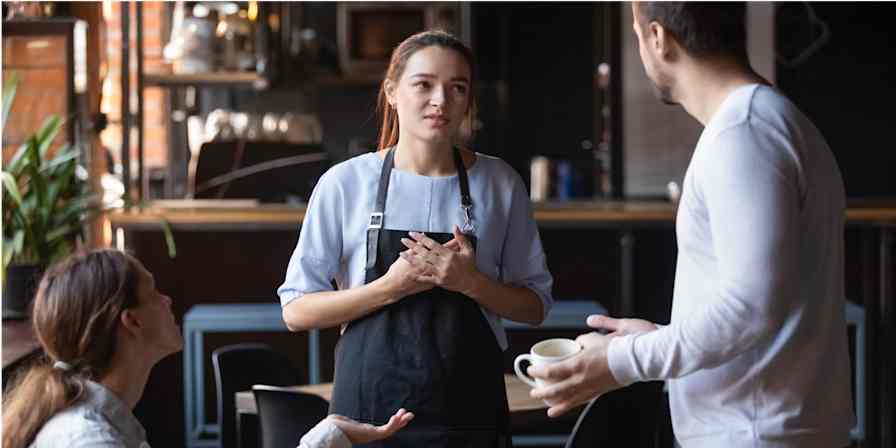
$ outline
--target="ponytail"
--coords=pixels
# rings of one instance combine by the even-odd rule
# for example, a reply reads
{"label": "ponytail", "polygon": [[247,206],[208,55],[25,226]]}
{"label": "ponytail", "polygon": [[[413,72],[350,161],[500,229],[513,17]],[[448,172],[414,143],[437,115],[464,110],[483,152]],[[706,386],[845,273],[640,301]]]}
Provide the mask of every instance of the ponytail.
{"label": "ponytail", "polygon": [[10,387],[3,404],[2,429],[2,447],[7,448],[24,448],[30,445],[40,430],[53,416],[78,403],[84,396],[87,379],[101,378],[108,368],[115,350],[116,332],[120,316],[123,311],[136,305],[137,266],[135,261],[123,252],[109,249],[101,249],[73,255],[48,269],[41,281],[33,301],[32,322],[34,332],[46,356],[44,360],[33,366]]}
{"label": "ponytail", "polygon": [[32,444],[38,432],[53,416],[77,403],[84,396],[85,378],[77,372],[52,367],[49,363],[43,360],[40,364],[32,367],[18,379],[14,381],[3,404],[2,437],[2,447],[7,448],[25,448]]}

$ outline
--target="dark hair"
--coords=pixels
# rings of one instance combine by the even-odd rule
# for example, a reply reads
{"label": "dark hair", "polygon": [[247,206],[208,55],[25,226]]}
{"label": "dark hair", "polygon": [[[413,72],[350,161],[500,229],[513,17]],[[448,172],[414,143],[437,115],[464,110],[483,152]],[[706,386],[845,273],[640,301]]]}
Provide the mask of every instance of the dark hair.
{"label": "dark hair", "polygon": [[385,85],[386,80],[397,83],[403,73],[409,58],[419,50],[432,46],[438,46],[454,50],[463,56],[469,67],[471,75],[469,90],[470,94],[470,105],[463,124],[472,133],[476,112],[475,89],[475,71],[472,51],[460,40],[451,34],[441,30],[430,30],[415,34],[407,38],[393,50],[388,68],[380,88],[377,103],[377,110],[382,116],[382,124],[379,138],[378,149],[383,149],[395,145],[399,137],[399,126],[397,114],[393,107],[389,104],[386,96]]}
{"label": "dark hair", "polygon": [[[122,312],[137,305],[138,268],[134,259],[121,251],[103,249],[75,254],[48,269],[41,281],[34,300],[32,315],[33,329],[45,353],[47,359],[27,371],[10,391],[4,404],[2,447],[23,448],[31,444],[38,431],[53,416],[76,403],[82,398],[86,380],[100,377],[108,370],[114,352],[119,318]],[[66,370],[52,367],[57,360],[72,366]]]}
{"label": "dark hair", "polygon": [[748,64],[746,41],[746,4],[742,2],[641,2],[639,21],[643,28],[652,21],[656,21],[672,34],[692,57],[731,57],[743,64]]}

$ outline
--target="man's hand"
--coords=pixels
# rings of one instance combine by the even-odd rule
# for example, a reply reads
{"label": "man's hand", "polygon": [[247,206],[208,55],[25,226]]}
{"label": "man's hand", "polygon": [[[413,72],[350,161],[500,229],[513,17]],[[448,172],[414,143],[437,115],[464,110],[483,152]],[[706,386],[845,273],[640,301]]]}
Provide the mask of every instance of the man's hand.
{"label": "man's hand", "polygon": [[580,335],[576,340],[583,348],[582,352],[562,362],[541,366],[530,366],[527,371],[533,377],[544,380],[548,385],[534,388],[529,394],[534,398],[540,398],[549,403],[548,416],[553,417],[561,415],[593,398],[620,387],[610,371],[607,358],[607,351],[610,341],[614,337],[628,334],[655,331],[658,327],[649,321],[638,319],[617,319],[601,315],[591,315],[586,319],[589,327],[610,332],[605,335],[595,332]]}
{"label": "man's hand", "polygon": [[577,337],[577,342],[583,346],[583,351],[569,359],[558,363],[540,366],[530,366],[526,371],[533,377],[544,380],[548,384],[533,389],[530,393],[531,397],[545,400],[550,406],[547,413],[549,417],[557,417],[598,396],[620,387],[611,374],[607,360],[607,347],[612,337],[594,332]]}
{"label": "man's hand", "polygon": [[658,328],[656,324],[642,319],[618,319],[603,315],[590,315],[587,319],[587,325],[591,328],[608,331],[607,336],[620,336],[628,334],[654,331]]}
{"label": "man's hand", "polygon": [[370,424],[360,423],[347,417],[335,414],[328,415],[327,419],[336,425],[347,437],[352,444],[361,444],[381,440],[389,437],[399,430],[404,427],[414,418],[414,414],[402,408],[395,413],[386,424],[379,426],[374,426]]}

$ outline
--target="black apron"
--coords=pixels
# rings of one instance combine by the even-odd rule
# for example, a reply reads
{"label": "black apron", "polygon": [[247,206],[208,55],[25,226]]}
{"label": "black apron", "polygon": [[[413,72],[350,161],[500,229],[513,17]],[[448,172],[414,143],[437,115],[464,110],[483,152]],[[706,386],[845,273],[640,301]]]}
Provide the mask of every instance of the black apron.
{"label": "black apron", "polygon": [[[473,300],[459,293],[437,287],[407,297],[350,323],[340,338],[337,348],[334,387],[330,411],[363,422],[379,425],[386,423],[391,415],[402,407],[414,413],[415,417],[407,426],[388,439],[362,446],[378,447],[510,447],[509,414],[503,375],[503,354],[479,305]],[[368,230],[367,249],[366,284],[381,277],[406,248],[399,239],[409,238],[408,231],[383,229],[387,190],[395,153],[393,148],[387,152],[381,173],[376,204]],[[459,152],[455,147],[454,156],[468,228],[471,202],[466,171]],[[426,233],[430,238],[444,244],[454,237],[449,233]],[[466,237],[476,246],[476,238],[471,234]]]}

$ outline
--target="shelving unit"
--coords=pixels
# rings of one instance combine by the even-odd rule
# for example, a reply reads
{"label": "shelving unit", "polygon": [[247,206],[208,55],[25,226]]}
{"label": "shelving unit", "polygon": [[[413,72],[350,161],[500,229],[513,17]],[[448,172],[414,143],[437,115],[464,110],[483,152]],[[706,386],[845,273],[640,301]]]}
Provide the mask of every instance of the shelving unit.
{"label": "shelving unit", "polygon": [[169,87],[204,86],[240,86],[253,87],[260,90],[268,87],[268,80],[253,72],[211,72],[213,73],[179,74],[147,73],[142,75],[144,86]]}

